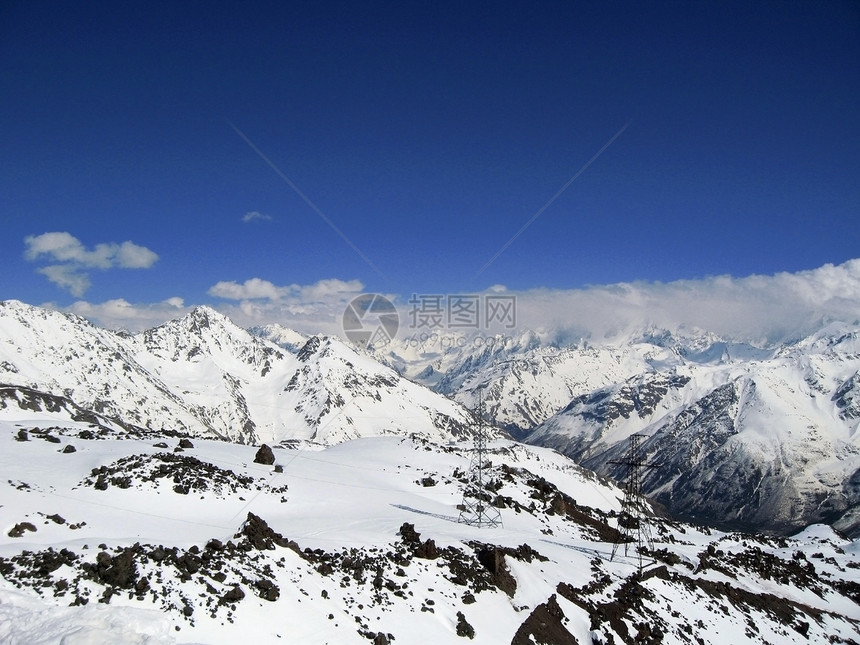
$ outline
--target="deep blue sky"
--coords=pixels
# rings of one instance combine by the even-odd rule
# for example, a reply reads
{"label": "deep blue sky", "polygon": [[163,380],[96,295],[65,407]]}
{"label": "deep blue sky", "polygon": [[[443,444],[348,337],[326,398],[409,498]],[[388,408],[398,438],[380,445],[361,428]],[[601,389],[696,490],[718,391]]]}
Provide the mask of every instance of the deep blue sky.
{"label": "deep blue sky", "polygon": [[[122,298],[142,304],[179,296],[189,303],[211,302],[207,290],[220,281],[310,285],[322,279],[360,280],[367,290],[399,294],[469,292],[500,283],[513,289],[576,288],[584,285],[797,271],[860,256],[860,2],[590,2],[512,3],[200,2],[85,3],[13,1],[0,6],[0,251],[4,255],[0,299],[64,303]],[[79,269],[90,275],[91,287],[76,298],[36,271],[52,263],[49,255],[25,259],[26,237],[67,231],[87,249],[130,241],[157,254],[159,260],[147,269]],[[631,125],[483,274],[474,274],[627,122]],[[231,127],[233,123],[378,267],[381,277],[314,212]],[[249,211],[268,217],[243,223]]]}

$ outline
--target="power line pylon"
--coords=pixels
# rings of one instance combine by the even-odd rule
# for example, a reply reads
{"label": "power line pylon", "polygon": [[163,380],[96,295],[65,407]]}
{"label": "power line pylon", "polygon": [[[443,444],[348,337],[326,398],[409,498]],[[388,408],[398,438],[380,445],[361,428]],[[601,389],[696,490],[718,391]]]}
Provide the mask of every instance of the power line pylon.
{"label": "power line pylon", "polygon": [[654,548],[645,501],[641,490],[642,470],[648,468],[659,468],[657,464],[648,464],[643,461],[641,451],[641,440],[646,436],[641,434],[632,434],[630,438],[630,444],[627,456],[624,460],[612,460],[609,464],[627,467],[627,476],[624,488],[625,492],[618,520],[618,531],[614,542],[610,560],[614,559],[620,545],[623,544],[624,555],[627,556],[628,544],[635,543],[638,556],[638,568],[640,575],[643,569],[643,553],[646,549],[651,552]]}
{"label": "power line pylon", "polygon": [[487,456],[487,435],[484,423],[484,411],[482,398],[479,397],[478,406],[473,415],[477,418],[477,426],[474,433],[474,441],[469,470],[467,475],[468,481],[463,497],[458,522],[467,524],[472,526],[494,528],[502,525],[501,515],[499,509],[491,504],[492,494],[486,487],[484,481],[484,469],[490,465]]}

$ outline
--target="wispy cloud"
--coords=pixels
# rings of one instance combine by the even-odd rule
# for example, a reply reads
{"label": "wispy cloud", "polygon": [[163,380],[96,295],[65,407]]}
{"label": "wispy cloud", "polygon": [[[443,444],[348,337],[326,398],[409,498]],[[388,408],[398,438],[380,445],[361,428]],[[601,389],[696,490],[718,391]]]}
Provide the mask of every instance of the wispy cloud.
{"label": "wispy cloud", "polygon": [[208,290],[209,295],[229,300],[279,300],[289,295],[292,290],[292,286],[280,287],[269,281],[258,278],[253,278],[241,283],[233,281],[220,281]]}
{"label": "wispy cloud", "polygon": [[259,221],[271,221],[273,218],[269,215],[257,211],[246,212],[242,217],[242,222],[249,223]]}
{"label": "wispy cloud", "polygon": [[[860,258],[837,265],[828,264],[816,269],[790,273],[736,277],[726,275],[670,282],[632,282],[565,290],[542,288],[509,292],[503,285],[494,285],[482,293],[516,295],[517,328],[537,330],[546,340],[565,342],[584,338],[596,343],[629,337],[650,328],[682,330],[702,329],[730,338],[764,344],[803,337],[830,319],[852,323],[860,321]],[[208,289],[216,308],[242,327],[278,323],[304,333],[342,335],[342,320],[347,304],[366,289],[360,280],[325,279],[308,285],[279,285],[259,277],[240,282],[222,281]],[[78,302],[68,309],[104,326],[137,331],[183,315],[191,308],[177,297],[156,304],[133,305],[121,299],[99,304]],[[383,293],[400,307],[401,334],[409,334],[409,299]],[[63,279],[74,280],[74,275],[65,275]]]}
{"label": "wispy cloud", "polygon": [[208,290],[209,295],[229,300],[266,300],[277,302],[288,300],[299,300],[306,303],[316,302],[326,300],[332,297],[353,296],[361,292],[364,284],[358,280],[345,281],[337,279],[329,279],[321,280],[311,285],[304,285],[292,284],[284,286],[277,286],[272,282],[258,278],[253,278],[241,283],[233,281],[220,281]]}
{"label": "wispy cloud", "polygon": [[73,264],[62,264],[58,265],[51,265],[39,268],[37,272],[47,277],[50,282],[67,291],[76,297],[81,297],[89,288],[91,284],[88,274],[81,271]]}
{"label": "wispy cloud", "polygon": [[726,275],[665,283],[643,282],[622,283],[571,290],[536,289],[511,293],[516,296],[519,325],[558,335],[560,339],[583,337],[598,341],[628,334],[651,327],[673,330],[698,328],[732,338],[762,343],[777,342],[803,336],[814,330],[822,321],[833,320],[852,322],[860,320],[860,260],[852,260],[839,265],[828,264],[816,269],[790,273],[736,277]]}
{"label": "wispy cloud", "polygon": [[104,270],[113,268],[134,269],[143,269],[151,267],[158,259],[158,255],[149,249],[131,242],[97,244],[93,249],[87,249],[83,243],[68,232],[49,232],[39,235],[26,237],[24,257],[30,261],[40,261],[45,260],[56,263],[39,268],[38,272],[43,274],[54,284],[78,297],[82,296],[90,286],[89,270],[96,269]]}
{"label": "wispy cloud", "polygon": [[291,284],[280,286],[261,278],[252,278],[241,283],[230,281],[219,282],[208,290],[210,296],[230,301],[219,305],[218,309],[242,326],[252,326],[276,322],[305,333],[321,333],[337,335],[342,333],[341,319],[349,301],[364,291],[364,284],[358,280],[324,279],[308,285]]}
{"label": "wispy cloud", "polygon": [[113,329],[123,329],[135,332],[157,326],[171,319],[179,318],[189,311],[191,307],[186,306],[183,299],[178,297],[173,297],[157,303],[141,304],[133,304],[124,299],[114,299],[99,303],[91,303],[84,301],[78,301],[63,310],[79,315],[101,326]]}

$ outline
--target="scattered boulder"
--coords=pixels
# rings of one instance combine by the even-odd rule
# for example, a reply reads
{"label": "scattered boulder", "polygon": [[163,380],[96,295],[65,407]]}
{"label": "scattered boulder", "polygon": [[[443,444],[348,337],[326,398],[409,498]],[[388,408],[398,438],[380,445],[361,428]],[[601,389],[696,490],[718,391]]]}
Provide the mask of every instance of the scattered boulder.
{"label": "scattered boulder", "polygon": [[98,574],[101,580],[106,584],[122,588],[129,588],[133,587],[137,580],[137,571],[134,557],[134,553],[130,548],[122,551],[119,555],[112,557],[106,553],[100,552],[97,557]]}
{"label": "scattered boulder", "polygon": [[467,637],[470,639],[474,639],[475,635],[475,631],[473,627],[466,619],[462,612],[458,611],[457,614],[457,619],[456,632],[459,637]]}
{"label": "scattered boulder", "polygon": [[404,522],[400,527],[399,532],[405,543],[412,545],[416,545],[420,543],[420,534],[415,529],[414,524]]}
{"label": "scattered boulder", "polygon": [[245,597],[245,593],[239,585],[235,585],[221,597],[220,602],[222,604],[234,603],[241,600]]}
{"label": "scattered boulder", "polygon": [[259,550],[273,550],[275,546],[290,547],[290,542],[279,533],[275,531],[261,518],[249,512],[246,522],[242,525],[241,532],[234,537],[245,537],[241,546],[246,546],[248,549],[253,548]]}
{"label": "scattered boulder", "polygon": [[61,452],[64,454],[68,454],[75,453],[76,449],[73,445],[69,444],[65,446]]}
{"label": "scattered boulder", "polygon": [[477,557],[480,563],[490,572],[492,581],[499,589],[505,592],[508,596],[513,597],[515,593],[517,585],[516,579],[509,572],[505,564],[505,551],[495,546],[481,549],[477,553]]}
{"label": "scattered boulder", "polygon": [[579,645],[578,639],[565,628],[562,621],[566,618],[557,601],[555,593],[546,602],[537,606],[519,628],[511,641],[511,645],[531,645],[538,643],[557,645]]}
{"label": "scattered boulder", "polygon": [[273,451],[267,444],[264,444],[258,449],[253,462],[265,465],[273,465],[275,461],[275,457]]}
{"label": "scattered boulder", "polygon": [[20,429],[17,434],[15,438],[16,441],[24,442],[29,441],[29,436],[27,430],[23,429]]}
{"label": "scattered boulder", "polygon": [[425,559],[435,559],[439,557],[439,550],[433,539],[428,538],[425,542],[416,547],[413,553],[414,557]]}
{"label": "scattered boulder", "polygon": [[183,449],[190,449],[194,448],[194,446],[192,442],[187,438],[182,438],[179,442],[179,447]]}
{"label": "scattered boulder", "polygon": [[22,522],[17,524],[8,532],[8,536],[14,538],[22,537],[25,531],[29,531],[34,532],[38,529],[30,522]]}
{"label": "scattered boulder", "polygon": [[269,601],[275,601],[279,598],[280,592],[279,587],[270,580],[265,578],[255,581],[255,585],[258,591],[258,595],[262,598]]}

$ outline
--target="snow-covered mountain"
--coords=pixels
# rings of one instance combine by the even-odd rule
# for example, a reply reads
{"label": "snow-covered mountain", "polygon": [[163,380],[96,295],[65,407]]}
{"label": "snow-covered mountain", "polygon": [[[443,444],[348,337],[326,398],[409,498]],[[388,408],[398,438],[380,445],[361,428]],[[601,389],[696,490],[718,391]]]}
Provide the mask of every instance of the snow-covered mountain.
{"label": "snow-covered mountain", "polygon": [[410,381],[335,338],[315,336],[306,340],[295,354],[244,330],[210,308],[199,307],[183,318],[134,335],[100,329],[78,317],[9,301],[0,303],[0,383],[40,391],[47,396],[62,397],[82,409],[152,430],[169,430],[251,444],[293,438],[332,443],[363,436],[414,433],[444,442],[470,430],[471,416],[459,403]]}
{"label": "snow-covered mountain", "polygon": [[[597,471],[622,480],[627,468],[609,463],[623,460],[633,432],[648,435],[643,445],[647,458],[662,467],[648,470],[643,482],[646,491],[680,517],[723,526],[788,533],[814,522],[832,523],[851,534],[860,534],[860,368],[859,325],[830,322],[810,337],[775,346],[762,345],[745,338],[723,338],[703,330],[645,328],[620,334],[602,342],[582,340],[564,347],[545,340],[553,334],[529,332],[513,338],[447,340],[447,353],[431,345],[389,348],[388,357],[401,369],[470,407],[480,396],[494,421],[517,437],[534,444],[552,447]],[[421,351],[427,364],[422,372]]]}
{"label": "snow-covered mountain", "polygon": [[573,645],[655,643],[744,644],[860,642],[859,546],[818,525],[791,539],[716,532],[650,516],[648,520],[656,542],[640,559],[631,544],[612,553],[618,530],[621,491],[552,450],[504,441],[489,443],[488,499],[501,513],[502,527],[491,529],[458,523],[458,508],[469,485],[469,443],[435,443],[419,437],[367,437],[329,446],[297,440],[271,446],[274,463],[257,463],[257,447],[122,426],[98,416],[75,420],[77,409],[59,397],[34,405],[39,395],[31,390],[24,406],[0,411],[0,642],[11,645],[225,643],[491,643]]}
{"label": "snow-covered mountain", "polygon": [[[0,642],[13,644],[84,643],[331,643],[571,643],[848,643],[860,641],[859,546],[819,524],[790,539],[716,532],[659,517],[646,508],[656,544],[639,553],[625,541],[620,489],[554,450],[500,439],[491,440],[481,499],[500,510],[503,527],[488,529],[457,522],[464,496],[474,496],[469,435],[469,411],[336,339],[263,329],[285,347],[244,331],[208,307],[135,336],[96,328],[82,319],[13,302],[0,303],[0,509]],[[860,412],[857,329],[835,325],[789,347],[763,350],[710,338],[697,344],[657,333],[624,346],[550,346],[531,334],[489,350],[472,348],[435,359],[435,385],[469,402],[479,394],[493,403],[495,418],[541,421],[530,439],[553,444],[610,473],[608,461],[622,457],[630,433],[645,432],[645,456],[664,465],[647,473],[646,487],[669,505],[702,503],[740,525],[765,521],[777,528],[811,508],[836,510],[846,525],[857,488],[855,436]],[[418,359],[389,356],[387,362],[409,372]],[[750,476],[765,464],[782,468]]]}
{"label": "snow-covered mountain", "polygon": [[[790,533],[814,522],[832,523],[853,534],[860,529],[860,363],[860,326],[832,323],[810,337],[782,347],[760,347],[707,334],[681,334],[650,330],[619,345],[555,347],[538,344],[479,365],[468,360],[450,369],[460,387],[453,395],[468,406],[479,391],[501,425],[530,443],[555,448],[596,471],[622,480],[627,468],[609,463],[624,460],[631,433],[645,433],[644,454],[659,469],[648,469],[643,478],[643,489],[679,517],[720,526]],[[437,382],[449,382],[445,374]]]}
{"label": "snow-covered mountain", "polygon": [[515,435],[523,435],[567,405],[572,397],[612,384],[647,369],[654,360],[671,360],[672,352],[651,345],[626,347],[604,346],[593,347],[586,343],[570,346],[549,345],[534,331],[528,330],[517,336],[470,337],[465,335],[433,336],[423,343],[396,341],[386,347],[382,358],[410,378],[459,401],[471,409],[475,408],[480,396],[492,421]]}
{"label": "snow-covered mountain", "polygon": [[219,438],[241,443],[303,439],[329,444],[364,436],[417,434],[442,442],[469,433],[471,415],[464,407],[474,407],[480,396],[492,422],[533,444],[552,447],[599,472],[620,479],[626,472],[609,462],[623,460],[631,433],[644,433],[646,458],[662,466],[646,472],[644,490],[679,517],[723,527],[788,533],[821,521],[853,534],[860,532],[860,326],[832,323],[806,339],[778,347],[759,347],[742,339],[724,339],[699,330],[642,330],[604,345],[581,341],[565,347],[547,343],[541,335],[529,330],[516,337],[448,344],[439,339],[390,345],[383,363],[335,338],[299,335],[275,326],[255,331],[282,342],[282,346],[239,328],[212,309],[200,307],[183,318],[135,335],[96,328],[83,319],[13,302],[0,303],[0,407],[61,405],[115,424]]}

